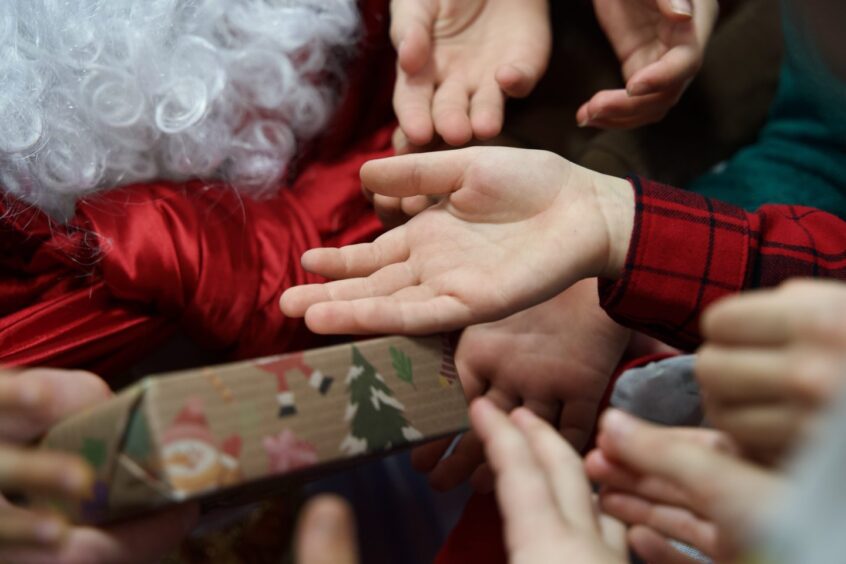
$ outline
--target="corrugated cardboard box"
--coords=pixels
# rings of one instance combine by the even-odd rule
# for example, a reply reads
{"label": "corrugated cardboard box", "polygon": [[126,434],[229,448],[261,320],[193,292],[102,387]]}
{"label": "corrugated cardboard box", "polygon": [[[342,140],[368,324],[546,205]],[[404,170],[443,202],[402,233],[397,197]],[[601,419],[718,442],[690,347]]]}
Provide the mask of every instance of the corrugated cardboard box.
{"label": "corrugated cardboard box", "polygon": [[103,523],[187,499],[199,498],[209,505],[241,503],[281,492],[292,475],[307,479],[361,459],[466,429],[467,423],[466,403],[456,375],[450,342],[445,336],[418,339],[391,337],[267,358],[150,377],[104,403],[58,424],[43,441],[45,447],[79,453],[91,463],[98,477],[92,497],[79,506],[60,508],[78,522]]}

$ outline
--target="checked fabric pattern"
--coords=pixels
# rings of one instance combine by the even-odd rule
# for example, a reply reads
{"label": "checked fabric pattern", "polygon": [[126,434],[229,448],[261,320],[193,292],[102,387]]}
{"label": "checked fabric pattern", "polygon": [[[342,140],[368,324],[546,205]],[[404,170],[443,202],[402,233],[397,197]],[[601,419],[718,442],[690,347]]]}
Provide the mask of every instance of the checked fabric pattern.
{"label": "checked fabric pattern", "polygon": [[699,317],[708,305],[721,297],[747,289],[774,286],[789,278],[810,277],[846,279],[846,222],[831,214],[817,209],[788,205],[765,205],[753,213],[719,201],[633,176],[630,180],[635,191],[636,214],[630,246],[623,274],[618,280],[602,280],[600,286],[600,304],[615,321],[649,334],[669,344],[689,351],[700,343]]}

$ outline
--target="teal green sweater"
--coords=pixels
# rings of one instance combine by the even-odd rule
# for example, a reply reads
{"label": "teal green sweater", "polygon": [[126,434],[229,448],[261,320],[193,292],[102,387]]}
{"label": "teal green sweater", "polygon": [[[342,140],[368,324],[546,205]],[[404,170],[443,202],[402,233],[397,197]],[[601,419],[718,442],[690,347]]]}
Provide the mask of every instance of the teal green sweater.
{"label": "teal green sweater", "polygon": [[740,151],[724,165],[693,182],[690,189],[707,196],[733,203],[752,210],[765,203],[795,204],[822,208],[846,219],[846,84],[831,73],[809,38],[810,33],[802,34],[786,0],[783,7],[785,38],[785,58],[782,68],[779,87],[767,121],[756,143]]}

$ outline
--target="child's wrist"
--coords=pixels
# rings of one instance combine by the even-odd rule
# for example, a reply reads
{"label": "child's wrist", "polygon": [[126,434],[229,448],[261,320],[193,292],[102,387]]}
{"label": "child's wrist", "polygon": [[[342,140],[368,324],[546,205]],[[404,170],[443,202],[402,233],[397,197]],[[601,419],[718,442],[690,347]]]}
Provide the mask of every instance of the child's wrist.
{"label": "child's wrist", "polygon": [[601,212],[606,224],[607,236],[607,259],[603,268],[598,274],[602,278],[617,279],[622,275],[628,253],[635,217],[635,200],[634,191],[629,181],[612,176],[597,174],[597,181],[595,185],[597,198]]}

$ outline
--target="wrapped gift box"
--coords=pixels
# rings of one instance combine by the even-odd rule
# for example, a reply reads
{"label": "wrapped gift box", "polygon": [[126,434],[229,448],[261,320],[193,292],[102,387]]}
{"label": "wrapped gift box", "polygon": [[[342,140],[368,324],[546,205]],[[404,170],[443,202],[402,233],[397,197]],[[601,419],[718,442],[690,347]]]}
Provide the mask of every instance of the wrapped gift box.
{"label": "wrapped gift box", "polygon": [[279,493],[294,479],[309,479],[377,455],[467,429],[466,403],[454,366],[451,343],[447,337],[410,338],[390,337],[290,354],[148,377],[110,400],[63,421],[48,433],[42,446],[78,453],[90,462],[97,475],[92,496],[79,505],[59,508],[77,522],[101,524],[192,498],[211,506],[243,503]]}

